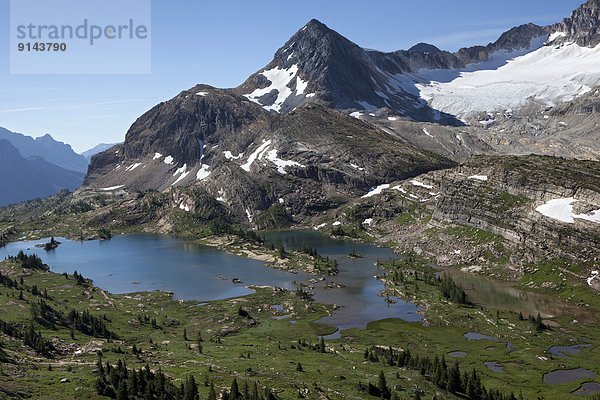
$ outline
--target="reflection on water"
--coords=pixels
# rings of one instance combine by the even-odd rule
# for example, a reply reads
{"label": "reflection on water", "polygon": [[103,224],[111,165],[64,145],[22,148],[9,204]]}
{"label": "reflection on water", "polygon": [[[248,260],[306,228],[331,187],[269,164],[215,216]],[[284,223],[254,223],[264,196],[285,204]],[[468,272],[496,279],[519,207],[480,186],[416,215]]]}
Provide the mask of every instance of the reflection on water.
{"label": "reflection on water", "polygon": [[46,252],[34,247],[35,243],[42,243],[46,241],[12,243],[0,249],[0,257],[14,255],[20,250],[38,253],[54,272],[72,272],[76,271],[93,280],[96,285],[113,293],[126,293],[142,291],[163,290],[174,292],[174,298],[206,301],[236,297],[253,292],[242,285],[232,284],[231,279],[237,278],[249,285],[269,285],[291,289],[295,288],[294,281],[308,279],[307,275],[287,273],[265,267],[262,262],[232,255],[216,249],[168,237],[156,235],[128,235],[115,237],[109,241],[88,241],[82,242],[59,239],[62,243],[57,250]]}
{"label": "reflection on water", "polygon": [[538,312],[544,318],[568,315],[582,321],[589,321],[593,320],[593,314],[590,310],[560,301],[552,297],[515,288],[506,283],[476,274],[463,272],[452,269],[444,269],[444,272],[451,275],[455,282],[465,290],[471,302],[490,308],[511,311],[517,313],[521,312],[526,318],[530,315],[537,316]]}
{"label": "reflection on water", "polygon": [[584,396],[589,396],[598,393],[600,393],[600,383],[590,382],[584,382],[578,390],[574,392],[575,395]]}
{"label": "reflection on water", "polygon": [[[60,239],[63,244],[55,251],[45,252],[34,245],[45,241],[11,243],[0,249],[0,258],[15,254],[20,250],[38,253],[57,273],[77,271],[94,280],[95,285],[114,293],[126,293],[151,290],[166,290],[174,293],[175,298],[206,301],[235,297],[252,293],[245,285],[268,285],[294,290],[297,282],[308,283],[313,276],[301,273],[293,274],[268,268],[262,262],[229,254],[223,251],[170,237],[157,235],[127,235],[116,237],[109,241],[72,241]],[[386,300],[378,294],[384,290],[384,284],[373,277],[381,272],[376,265],[378,260],[386,260],[400,257],[389,249],[350,241],[333,239],[312,231],[264,232],[266,239],[289,250],[308,246],[316,249],[321,255],[338,261],[340,274],[312,284],[315,299],[322,303],[340,305],[339,310],[319,321],[343,329],[355,327],[364,328],[368,322],[388,318],[399,318],[407,321],[420,322],[419,307],[412,303],[396,298]],[[543,316],[570,315],[582,320],[591,318],[588,311],[551,298],[512,288],[507,284],[480,276],[449,270],[456,282],[464,288],[473,302],[490,307]],[[343,286],[339,288],[326,288],[329,280]],[[358,253],[361,258],[349,258],[348,253]],[[242,281],[243,285],[231,282],[234,277]]]}
{"label": "reflection on water", "polygon": [[565,384],[569,383],[583,379],[594,379],[597,375],[592,371],[581,368],[576,369],[564,370],[558,370],[549,372],[544,374],[543,379],[544,383],[549,385],[560,384]]}
{"label": "reflection on water", "polygon": [[564,346],[553,346],[548,349],[548,351],[551,355],[561,357],[568,357],[568,355],[575,355],[580,353],[583,348],[591,347],[591,344],[578,344],[580,345]]}
{"label": "reflection on water", "polygon": [[[368,322],[388,318],[398,318],[412,322],[422,321],[422,317],[418,314],[419,308],[415,304],[394,298],[395,303],[390,303],[378,294],[385,289],[384,284],[374,277],[380,272],[376,266],[377,261],[399,257],[390,249],[377,247],[373,245],[357,243],[350,241],[333,239],[311,231],[286,231],[284,232],[268,232],[264,233],[265,238],[277,247],[283,245],[286,250],[299,250],[306,246],[316,249],[321,256],[337,260],[340,272],[337,276],[326,278],[344,286],[343,288],[326,289],[327,281],[315,283],[314,296],[317,301],[327,304],[336,304],[342,306],[333,315],[323,318],[319,322],[335,326],[340,329],[355,328],[364,328]],[[360,254],[360,258],[349,258],[347,254],[354,253]]]}

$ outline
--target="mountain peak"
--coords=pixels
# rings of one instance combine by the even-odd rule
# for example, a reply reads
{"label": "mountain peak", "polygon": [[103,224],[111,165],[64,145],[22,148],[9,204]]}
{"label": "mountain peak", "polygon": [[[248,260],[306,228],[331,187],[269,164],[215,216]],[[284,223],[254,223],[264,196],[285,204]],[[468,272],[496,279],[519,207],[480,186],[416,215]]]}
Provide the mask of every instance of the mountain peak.
{"label": "mountain peak", "polygon": [[318,20],[313,18],[301,29],[301,31],[306,29],[313,30],[328,31],[330,30],[325,24]]}
{"label": "mountain peak", "polygon": [[55,142],[55,139],[48,133],[45,134],[45,135],[35,138],[36,141],[44,143],[51,142]]}
{"label": "mountain peak", "polygon": [[422,42],[411,47],[408,51],[411,52],[416,52],[432,54],[436,54],[441,52],[443,50],[441,50],[437,47],[431,44],[430,44]]}
{"label": "mountain peak", "polygon": [[553,45],[562,43],[575,42],[581,46],[593,47],[600,43],[600,0],[589,0],[573,11],[570,18],[566,18],[561,22],[550,26],[551,32],[559,34],[554,37]]}
{"label": "mountain peak", "polygon": [[353,43],[334,30],[330,28],[325,24],[317,19],[312,19],[296,32],[280,50],[289,49],[296,43],[300,44],[316,46],[334,42],[340,43],[353,44]]}

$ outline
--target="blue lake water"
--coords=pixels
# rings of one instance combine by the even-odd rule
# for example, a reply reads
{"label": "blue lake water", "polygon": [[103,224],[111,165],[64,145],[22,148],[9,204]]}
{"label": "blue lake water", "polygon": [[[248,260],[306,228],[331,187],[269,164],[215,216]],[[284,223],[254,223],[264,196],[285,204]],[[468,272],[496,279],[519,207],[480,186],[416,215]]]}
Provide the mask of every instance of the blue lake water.
{"label": "blue lake water", "polygon": [[[157,235],[121,235],[107,241],[71,241],[61,238],[56,239],[62,242],[58,249],[47,252],[34,246],[45,241],[11,243],[4,248],[0,248],[0,257],[4,258],[9,255],[15,255],[20,250],[30,253],[36,253],[50,266],[52,271],[60,273],[65,272],[72,273],[76,271],[93,280],[96,285],[112,293],[118,294],[143,291],[162,290],[173,292],[176,299],[207,301],[246,295],[253,292],[245,285],[270,285],[294,290],[294,281],[307,279],[309,275],[293,274],[265,267],[263,262],[233,255],[216,249],[169,237]],[[244,284],[232,284],[233,277],[242,280]]]}
{"label": "blue lake water", "polygon": [[[314,231],[284,231],[260,233],[277,246],[282,245],[288,250],[299,250],[306,246],[316,249],[321,255],[338,261],[340,274],[315,283],[317,277],[302,273],[294,274],[269,268],[262,262],[230,254],[220,250],[168,236],[141,234],[115,236],[111,241],[73,241],[58,239],[63,243],[55,250],[47,252],[34,246],[48,241],[16,242],[0,248],[0,259],[15,254],[20,250],[40,255],[53,271],[72,273],[76,270],[105,290],[117,294],[157,290],[172,291],[176,299],[207,301],[243,296],[252,292],[247,286],[273,286],[294,290],[298,282],[309,285],[315,300],[325,304],[335,304],[341,306],[333,314],[318,321],[341,328],[364,328],[368,322],[388,318],[397,318],[414,322],[422,321],[418,305],[395,298],[384,299],[380,294],[385,285],[374,277],[382,272],[376,265],[377,261],[400,257],[390,249],[346,240],[329,238]],[[453,278],[466,289],[470,299],[476,303],[495,309],[522,310],[525,315],[570,315],[582,320],[591,318],[587,309],[570,305],[549,297],[530,293],[484,277],[452,271]],[[337,288],[326,288],[331,281],[343,287]],[[358,253],[361,258],[349,258],[348,253]],[[235,277],[244,283],[232,283]]]}
{"label": "blue lake water", "polygon": [[[34,246],[48,240],[12,243],[0,249],[0,258],[18,254],[19,250],[40,255],[53,272],[78,272],[93,280],[97,286],[116,294],[144,291],[161,290],[173,292],[176,299],[207,301],[243,296],[253,292],[245,286],[256,285],[268,285],[294,290],[297,282],[308,283],[313,276],[300,273],[294,274],[269,268],[262,262],[230,254],[217,249],[166,236],[134,234],[117,236],[108,241],[71,241],[61,238],[56,239],[62,242],[58,249],[47,252]],[[394,257],[393,251],[365,244],[356,244],[340,240],[333,240],[313,232],[278,232],[267,234],[270,240],[285,241],[287,249],[299,248],[303,244],[311,245],[323,255],[338,259],[341,272],[338,276],[328,278],[345,286],[341,288],[327,289],[325,281],[314,284],[313,292],[316,300],[328,304],[337,304],[342,307],[332,315],[319,321],[344,329],[355,326],[361,328],[371,321],[386,318],[399,318],[410,321],[419,321],[423,318],[417,314],[418,306],[397,299],[397,304],[389,304],[378,294],[385,286],[373,277],[378,270],[374,265],[378,256]],[[346,256],[354,248],[365,257],[358,259],[351,259]],[[234,285],[232,278],[240,279],[243,283]]]}

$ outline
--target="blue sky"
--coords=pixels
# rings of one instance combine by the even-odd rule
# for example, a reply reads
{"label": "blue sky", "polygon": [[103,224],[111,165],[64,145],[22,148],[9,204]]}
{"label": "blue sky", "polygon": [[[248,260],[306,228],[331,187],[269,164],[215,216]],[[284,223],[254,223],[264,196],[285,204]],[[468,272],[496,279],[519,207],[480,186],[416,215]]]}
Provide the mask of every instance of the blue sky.
{"label": "blue sky", "polygon": [[[237,86],[271,60],[274,52],[311,18],[316,18],[363,47],[389,51],[407,48],[418,42],[428,42],[447,50],[494,41],[502,32],[514,26],[529,22],[544,24],[556,22],[569,15],[584,0],[507,0],[500,2],[473,0],[432,0],[419,2],[404,0],[379,0],[374,7],[362,1],[306,0],[295,2],[268,0],[244,1],[152,0],[152,74],[145,75],[10,75],[8,36],[4,33],[0,37],[0,126],[32,136],[50,133],[57,139],[71,144],[76,151],[83,151],[98,143],[122,141],[129,126],[143,113],[155,105],[198,83],[205,83],[219,87]],[[0,0],[0,25],[4,32],[9,24],[9,0]]]}

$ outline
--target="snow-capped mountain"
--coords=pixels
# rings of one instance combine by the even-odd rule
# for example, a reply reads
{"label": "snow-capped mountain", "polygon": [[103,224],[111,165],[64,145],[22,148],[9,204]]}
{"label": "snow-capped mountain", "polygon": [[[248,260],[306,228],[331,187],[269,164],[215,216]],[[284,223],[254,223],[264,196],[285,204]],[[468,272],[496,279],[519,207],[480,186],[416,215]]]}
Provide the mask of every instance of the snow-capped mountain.
{"label": "snow-capped mountain", "polygon": [[[421,173],[454,165],[449,160],[406,143],[346,114],[315,104],[307,104],[288,114],[280,114],[269,111],[233,91],[199,85],[155,107],[139,118],[128,131],[125,142],[93,157],[84,185],[105,192],[158,190],[162,191],[193,186],[239,219],[255,224],[255,218],[268,211],[290,218],[294,215],[312,215],[337,206],[348,199],[362,195],[381,183],[415,176]],[[192,201],[187,201],[182,209],[196,210]]]}
{"label": "snow-capped mountain", "polygon": [[598,123],[590,112],[574,115],[582,108],[567,109],[564,102],[595,96],[591,88],[600,84],[600,47],[593,47],[598,23],[598,0],[590,0],[561,24],[544,27],[528,24],[508,30],[495,43],[447,52],[422,42],[410,49],[388,53],[363,49],[317,20],[311,20],[277,51],[273,60],[235,89],[220,89],[200,84],[149,110],[132,125],[123,143],[93,157],[85,184],[97,190],[167,190],[173,187],[198,186],[214,199],[252,222],[252,215],[280,206],[292,214],[318,212],[345,198],[356,196],[379,184],[452,165],[475,154],[545,154],[577,157],[583,154],[592,158],[600,156],[593,134],[580,135],[570,129],[584,118],[588,127]]}
{"label": "snow-capped mountain", "polygon": [[312,20],[277,51],[273,60],[236,89],[239,93],[268,110],[280,113],[286,113],[307,102],[318,102],[334,108],[352,112],[371,112],[377,109],[385,108],[396,114],[413,120],[455,125],[480,112],[532,110],[544,109],[581,96],[600,84],[600,49],[594,46],[600,41],[598,11],[599,0],[590,0],[572,13],[572,17],[552,26],[523,25],[507,31],[495,42],[487,45],[461,49],[454,53],[442,51],[429,44],[421,43],[408,50],[385,53],[373,50],[365,50],[318,21]]}
{"label": "snow-capped mountain", "polygon": [[554,36],[551,44],[575,43],[580,46],[589,47],[594,47],[600,44],[600,1],[596,0],[589,0],[584,4],[573,12],[570,18],[566,18],[561,22],[551,26],[550,29]]}
{"label": "snow-capped mountain", "polygon": [[[425,102],[421,100],[404,77],[403,72],[410,69],[410,64],[400,59],[405,56],[385,56],[381,53],[363,49],[317,20],[312,20],[302,28],[282,47],[277,51],[273,60],[263,69],[253,75],[235,91],[268,110],[280,113],[286,113],[307,102],[317,102],[336,109],[352,111],[361,110],[372,111],[376,109],[386,107],[415,120],[440,121],[450,124],[459,123],[451,116],[441,114],[429,108]],[[423,58],[425,63],[443,62],[444,55],[409,52],[407,58]]]}
{"label": "snow-capped mountain", "polygon": [[408,50],[389,53],[363,49],[316,20],[312,20],[292,37],[275,55],[274,60],[237,88],[237,92],[268,110],[280,113],[286,113],[307,102],[318,102],[334,108],[351,112],[371,112],[377,109],[385,108],[396,114],[418,121],[426,121],[454,125],[460,125],[455,116],[427,104],[430,97],[422,93],[421,86],[432,81],[426,79],[436,70],[435,78],[444,74],[446,80],[456,77],[462,71],[480,63],[482,68],[497,67],[512,57],[524,54],[542,45],[548,37],[548,29],[531,24],[511,29],[500,37],[498,41],[489,45],[462,49],[455,53],[440,50],[432,45],[421,43]]}

